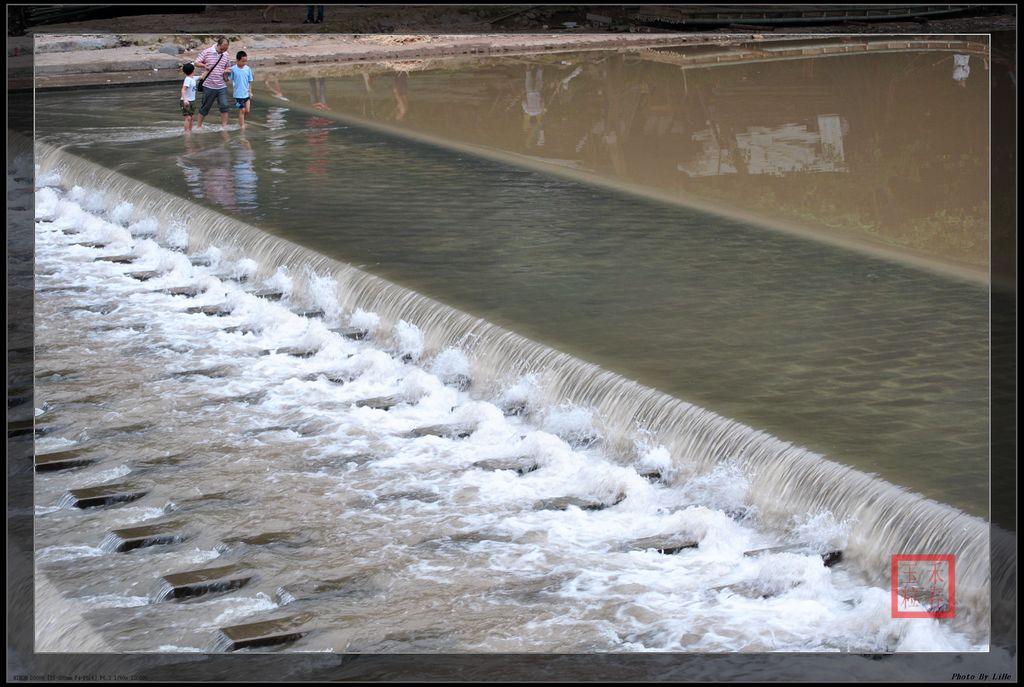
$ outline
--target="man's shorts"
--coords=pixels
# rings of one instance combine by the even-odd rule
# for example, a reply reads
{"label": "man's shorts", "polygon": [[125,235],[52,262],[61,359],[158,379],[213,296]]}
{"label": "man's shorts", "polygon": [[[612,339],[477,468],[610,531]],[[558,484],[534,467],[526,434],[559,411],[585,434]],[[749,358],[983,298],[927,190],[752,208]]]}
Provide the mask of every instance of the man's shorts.
{"label": "man's shorts", "polygon": [[188,102],[180,101],[181,107],[181,111],[183,116],[193,116],[195,113],[195,105],[194,101]]}
{"label": "man's shorts", "polygon": [[243,109],[246,105],[250,98],[249,96],[244,98],[235,98],[235,105],[236,109]]}

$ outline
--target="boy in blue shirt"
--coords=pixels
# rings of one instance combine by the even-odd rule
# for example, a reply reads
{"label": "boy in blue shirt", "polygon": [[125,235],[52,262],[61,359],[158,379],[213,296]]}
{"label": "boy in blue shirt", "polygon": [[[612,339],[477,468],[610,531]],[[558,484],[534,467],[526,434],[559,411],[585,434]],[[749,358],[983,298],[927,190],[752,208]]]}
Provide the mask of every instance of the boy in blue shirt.
{"label": "boy in blue shirt", "polygon": [[245,128],[245,117],[251,110],[251,105],[253,74],[251,68],[247,66],[247,52],[239,51],[236,55],[236,65],[231,67],[229,77],[233,86],[233,93],[236,103],[236,107],[239,111],[239,122],[240,128]]}

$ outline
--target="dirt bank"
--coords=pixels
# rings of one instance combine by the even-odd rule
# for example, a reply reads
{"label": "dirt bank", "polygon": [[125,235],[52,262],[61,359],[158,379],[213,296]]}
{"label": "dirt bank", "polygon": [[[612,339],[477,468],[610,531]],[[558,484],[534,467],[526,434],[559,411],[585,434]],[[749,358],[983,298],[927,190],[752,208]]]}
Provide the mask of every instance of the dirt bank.
{"label": "dirt bank", "polygon": [[[407,60],[472,55],[481,56],[553,51],[618,48],[673,44],[716,44],[760,39],[757,34],[718,34],[696,35],[662,34],[556,34],[376,35],[229,34],[232,50],[247,50],[254,68],[294,68],[303,65],[343,64],[384,60]],[[30,87],[34,67],[36,88],[45,88],[148,83],[180,80],[180,63],[197,58],[200,49],[212,43],[212,36],[163,34],[36,34],[33,55],[31,39],[21,39],[22,45],[9,45],[8,74],[14,88]]]}

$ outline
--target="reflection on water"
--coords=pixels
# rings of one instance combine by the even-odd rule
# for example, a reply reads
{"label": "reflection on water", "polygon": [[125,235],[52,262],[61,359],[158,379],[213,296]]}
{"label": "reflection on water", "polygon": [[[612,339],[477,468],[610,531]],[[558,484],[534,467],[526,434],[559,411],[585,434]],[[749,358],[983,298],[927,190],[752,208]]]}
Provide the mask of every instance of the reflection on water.
{"label": "reflection on water", "polygon": [[[482,61],[476,68],[424,69],[408,63],[383,76],[355,72],[329,80],[328,87],[335,111],[451,140],[529,156],[538,161],[656,188],[680,198],[708,202],[816,231],[858,238],[972,268],[982,278],[987,272],[988,249],[987,154],[988,126],[987,58],[974,57],[984,74],[971,77],[970,54],[931,49],[873,54],[779,59],[781,46],[770,52],[723,54],[712,63],[696,48],[644,50],[617,54],[590,53]],[[985,47],[964,41],[951,43],[953,50],[978,51]],[[373,89],[373,79],[393,78],[392,89]]]}
{"label": "reflection on water", "polygon": [[[415,65],[273,84],[270,99],[256,105],[248,131],[206,132],[183,142],[158,136],[168,122],[154,121],[150,138],[112,144],[110,130],[149,118],[140,99],[116,108],[117,93],[40,93],[38,128],[44,138],[76,141],[78,153],[165,189],[215,206],[324,254],[354,263],[410,288],[692,402],[977,514],[988,510],[988,292],[980,286],[669,204],[664,204],[337,122],[335,112],[391,124],[703,198],[716,198],[829,230],[853,231],[963,261],[985,254],[987,99],[983,78],[951,79],[955,54],[916,52],[680,68],[676,52],[594,53],[483,61],[472,68],[424,70]],[[83,114],[70,123],[58,114],[72,107]]]}

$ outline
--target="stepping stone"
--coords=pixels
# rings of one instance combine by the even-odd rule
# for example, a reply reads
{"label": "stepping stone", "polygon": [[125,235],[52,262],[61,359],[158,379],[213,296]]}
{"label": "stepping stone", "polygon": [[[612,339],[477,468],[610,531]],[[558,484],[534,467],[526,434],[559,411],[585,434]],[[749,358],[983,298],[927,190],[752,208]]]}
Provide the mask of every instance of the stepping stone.
{"label": "stepping stone", "polygon": [[85,488],[69,490],[68,495],[73,506],[82,509],[111,505],[115,503],[131,502],[145,496],[148,492],[126,483],[117,483]]}
{"label": "stepping stone", "polygon": [[203,267],[210,267],[212,264],[212,259],[207,256],[190,256],[190,262],[192,266]]}
{"label": "stepping stone", "polygon": [[185,312],[189,314],[203,314],[209,316],[223,317],[231,314],[232,310],[227,308],[223,303],[219,305],[193,306],[186,309]]}
{"label": "stepping stone", "polygon": [[753,550],[744,552],[744,556],[756,556],[764,554],[785,553],[793,553],[801,555],[819,555],[822,559],[826,567],[831,567],[842,560],[842,551],[831,551],[822,553],[817,549],[807,544],[794,544],[790,545],[784,545]]}
{"label": "stepping stone", "polygon": [[114,255],[112,256],[103,256],[95,258],[94,261],[105,261],[120,264],[129,264],[134,263],[137,259],[137,257],[132,255]]}
{"label": "stepping stone", "polygon": [[159,271],[151,270],[153,271],[144,271],[127,273],[127,276],[140,281],[147,281],[151,279],[159,277],[162,273]]}
{"label": "stepping stone", "polygon": [[328,331],[338,334],[343,337],[354,340],[362,340],[366,338],[368,334],[367,330],[361,329],[354,327],[345,326],[341,327],[333,328]]}
{"label": "stepping stone", "polygon": [[410,431],[405,436],[411,438],[417,438],[429,436],[434,436],[445,438],[455,439],[468,437],[475,431],[476,427],[469,425],[435,425],[417,428]]}
{"label": "stepping stone", "polygon": [[325,314],[322,309],[311,309],[307,310],[292,310],[293,313],[301,317],[310,318],[323,318]]}
{"label": "stepping stone", "polygon": [[188,537],[180,532],[178,523],[166,522],[137,527],[114,530],[108,533],[101,544],[102,549],[113,552],[127,552],[135,549],[153,546],[174,544],[184,541]]}
{"label": "stepping stone", "polygon": [[84,449],[69,450],[36,455],[34,461],[36,472],[63,470],[80,467],[93,464],[97,461],[93,458],[82,456],[85,451]]}
{"label": "stepping stone", "polygon": [[180,287],[174,287],[162,290],[161,292],[172,296],[177,296],[182,295],[190,298],[198,295],[200,291],[197,287],[189,286],[184,286]]}
{"label": "stepping stone", "polygon": [[285,347],[281,348],[262,350],[261,355],[281,354],[301,358],[308,358],[312,357],[318,353],[320,349],[307,349],[299,347]]}
{"label": "stepping stone", "polygon": [[156,596],[156,601],[162,601],[168,599],[179,599],[198,596],[209,593],[228,591],[240,588],[253,579],[255,573],[241,565],[229,565],[168,575],[162,577],[162,588]]}
{"label": "stepping stone", "polygon": [[360,400],[355,403],[356,407],[367,407],[382,410],[388,410],[406,401],[402,397],[396,396],[386,396]]}
{"label": "stepping stone", "polygon": [[[77,246],[96,249],[100,249],[105,248],[108,244],[104,242],[81,242],[72,244],[73,246]],[[80,233],[75,231],[74,233]]]}
{"label": "stepping stone", "polygon": [[670,536],[656,536],[637,540],[627,545],[626,550],[649,550],[653,549],[659,553],[667,555],[672,555],[686,549],[699,547],[699,542],[692,538],[678,535]]}
{"label": "stepping stone", "polygon": [[[72,228],[67,228],[69,229],[64,229],[63,232],[66,235],[77,235],[81,233],[81,230]],[[46,222],[49,223],[51,222]]]}
{"label": "stepping stone", "polygon": [[278,645],[294,641],[308,634],[312,630],[307,626],[311,616],[307,614],[301,614],[287,617],[220,628],[221,638],[218,648],[224,651],[233,651],[244,648]]}
{"label": "stepping stone", "polygon": [[255,297],[271,301],[280,301],[283,297],[283,292],[273,289],[265,289],[252,292]]}
{"label": "stepping stone", "polygon": [[621,496],[612,503],[603,502],[595,499],[572,496],[565,496],[554,498],[541,500],[534,505],[534,510],[558,510],[563,511],[572,507],[576,507],[582,510],[589,511],[603,510],[620,502],[625,498]]}
{"label": "stepping stone", "polygon": [[518,457],[516,458],[502,458],[482,460],[473,463],[473,467],[494,471],[503,470],[512,470],[521,475],[537,470],[540,466],[533,458],[525,457]]}

